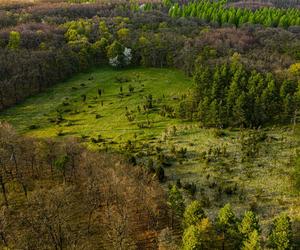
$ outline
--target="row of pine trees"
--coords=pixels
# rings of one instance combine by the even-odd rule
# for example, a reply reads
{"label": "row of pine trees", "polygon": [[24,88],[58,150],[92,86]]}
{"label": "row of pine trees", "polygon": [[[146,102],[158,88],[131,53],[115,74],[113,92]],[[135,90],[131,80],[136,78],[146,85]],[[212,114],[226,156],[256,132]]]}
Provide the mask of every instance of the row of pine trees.
{"label": "row of pine trees", "polygon": [[206,126],[226,127],[231,126],[257,127],[275,122],[285,122],[289,123],[292,119],[299,104],[300,98],[300,89],[296,80],[290,79],[280,80],[271,73],[263,73],[247,70],[245,66],[240,62],[238,58],[233,58],[231,61],[218,65],[213,68],[203,65],[198,66],[194,77],[195,87],[191,98],[184,101],[180,104],[179,115],[183,118],[192,118],[200,121]]}
{"label": "row of pine trees", "polygon": [[285,9],[265,7],[253,11],[253,10],[245,8],[227,8],[225,4],[227,1],[216,1],[202,0],[200,1],[192,1],[186,4],[180,5],[176,3],[172,5],[169,10],[169,15],[173,17],[195,17],[209,23],[214,23],[223,26],[229,24],[234,26],[239,27],[244,24],[259,24],[263,25],[267,27],[278,27],[287,28],[291,26],[300,26],[300,10],[295,8],[291,8]]}

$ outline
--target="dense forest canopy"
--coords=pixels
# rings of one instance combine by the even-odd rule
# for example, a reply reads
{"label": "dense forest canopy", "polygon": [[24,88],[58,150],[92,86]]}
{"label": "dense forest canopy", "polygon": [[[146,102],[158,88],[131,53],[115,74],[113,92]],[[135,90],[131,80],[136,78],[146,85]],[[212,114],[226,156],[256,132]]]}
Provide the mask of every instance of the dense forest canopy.
{"label": "dense forest canopy", "polygon": [[[240,8],[230,7],[226,6],[226,1],[219,1],[213,2],[209,1],[192,1],[187,4],[180,5],[177,3],[171,6],[169,13],[171,17],[195,17],[207,22],[210,22],[221,26],[225,26],[229,24],[238,27],[246,23],[254,25],[255,24],[259,24],[263,25],[267,27],[278,27],[287,28],[291,26],[299,26],[300,22],[300,13],[299,9],[295,8],[291,8],[283,9],[271,7],[266,7],[260,8],[253,10],[246,8]],[[172,4],[167,2],[166,2],[167,5]]]}
{"label": "dense forest canopy", "polygon": [[[37,1],[5,1],[0,3],[0,183],[0,249],[150,249],[240,249],[247,250],[270,249],[298,249],[300,245],[299,232],[299,197],[300,169],[299,161],[300,79],[300,19],[299,0],[244,1],[174,0],[153,1],[41,0]],[[11,121],[22,134],[18,133],[3,117]]]}

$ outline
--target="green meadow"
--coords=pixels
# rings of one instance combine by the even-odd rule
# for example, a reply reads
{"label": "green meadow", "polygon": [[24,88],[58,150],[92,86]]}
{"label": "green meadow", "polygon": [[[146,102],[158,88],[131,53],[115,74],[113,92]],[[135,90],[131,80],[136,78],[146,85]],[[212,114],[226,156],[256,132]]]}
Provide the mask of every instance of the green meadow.
{"label": "green meadow", "polygon": [[[98,135],[109,140],[119,142],[129,140],[134,136],[143,139],[154,137],[158,135],[168,126],[178,123],[178,121],[157,115],[157,112],[147,112],[147,116],[143,110],[143,106],[149,94],[153,95],[153,106],[159,106],[171,103],[178,103],[181,95],[187,92],[192,86],[192,81],[179,71],[170,69],[156,69],[152,68],[148,69],[143,68],[122,70],[118,71],[110,68],[100,68],[84,74],[80,74],[65,82],[57,85],[51,88],[45,92],[28,99],[24,102],[1,113],[0,118],[14,125],[19,132],[32,136],[41,137],[53,137],[59,135],[64,136],[97,137]],[[139,129],[136,123],[150,121],[150,129]],[[130,122],[126,116],[127,111],[134,116],[134,120]],[[58,124],[56,120],[59,112],[63,120]],[[130,93],[129,89],[130,85],[133,89]],[[97,93],[100,88],[101,96]],[[84,95],[85,95],[87,100],[83,101]]]}
{"label": "green meadow", "polygon": [[[102,149],[106,147],[118,149],[130,141],[135,144],[133,151],[143,163],[149,156],[157,162],[157,152],[161,152],[172,162],[164,167],[166,175],[165,187],[180,180],[182,185],[195,184],[197,188],[196,196],[204,205],[213,217],[221,206],[230,201],[240,214],[247,209],[255,209],[260,216],[263,224],[268,224],[278,213],[283,211],[289,214],[295,221],[300,219],[299,203],[298,194],[293,185],[293,171],[292,160],[300,146],[298,142],[299,135],[294,132],[291,126],[266,128],[260,130],[266,135],[266,139],[259,143],[259,153],[252,159],[242,161],[240,140],[242,131],[238,129],[224,129],[220,135],[217,129],[203,128],[196,122],[181,121],[180,119],[160,114],[163,106],[170,106],[176,110],[183,96],[189,93],[193,85],[193,81],[178,70],[171,69],[140,68],[121,70],[114,70],[110,68],[99,68],[86,73],[80,74],[65,82],[59,84],[1,113],[0,118],[12,124],[20,133],[30,136],[43,138],[52,137],[63,138],[67,136],[79,137],[88,146],[95,149]],[[225,156],[217,156],[210,161],[201,157],[209,152],[214,151],[216,147],[226,148]],[[187,149],[186,155],[180,160],[172,160],[180,149]],[[153,108],[149,111],[144,108],[148,99],[151,94]],[[189,199],[190,195],[186,193],[185,197]]]}

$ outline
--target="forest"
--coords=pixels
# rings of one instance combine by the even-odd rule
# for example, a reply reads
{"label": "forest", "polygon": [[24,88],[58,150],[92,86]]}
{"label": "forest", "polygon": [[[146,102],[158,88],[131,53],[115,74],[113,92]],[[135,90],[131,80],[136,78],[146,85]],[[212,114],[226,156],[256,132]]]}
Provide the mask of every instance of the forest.
{"label": "forest", "polygon": [[300,3],[296,0],[241,1],[235,0],[42,0],[6,0],[0,2],[0,249],[8,250],[131,249],[188,250],[216,249],[225,250],[300,249]]}

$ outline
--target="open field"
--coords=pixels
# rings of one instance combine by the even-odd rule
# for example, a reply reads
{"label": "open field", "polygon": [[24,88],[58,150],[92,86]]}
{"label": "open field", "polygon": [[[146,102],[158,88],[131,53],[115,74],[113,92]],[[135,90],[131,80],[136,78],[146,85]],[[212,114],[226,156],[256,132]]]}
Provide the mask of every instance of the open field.
{"label": "open field", "polygon": [[[192,87],[192,81],[184,76],[181,72],[169,69],[133,69],[118,71],[107,68],[93,71],[86,74],[81,74],[64,83],[57,85],[46,92],[30,98],[23,103],[5,111],[1,114],[0,118],[13,124],[19,132],[38,137],[49,137],[56,136],[60,131],[63,135],[96,137],[100,134],[103,138],[113,141],[124,142],[136,135],[140,139],[145,139],[160,135],[163,130],[168,126],[179,122],[168,118],[163,118],[155,112],[144,112],[143,107],[149,94],[153,95],[153,105],[158,107],[170,103],[178,102],[182,94]],[[147,116],[150,123],[151,129],[139,129],[137,123],[147,121]],[[125,115],[128,110],[135,118],[133,122],[129,122]],[[57,120],[58,110],[63,118],[62,122],[58,124]],[[129,93],[129,86],[131,86],[135,89]],[[118,82],[117,77],[122,81],[126,81],[122,83]],[[83,95],[86,95],[86,101],[83,101]],[[100,97],[98,91],[101,88],[101,95]],[[142,111],[138,112],[138,106]],[[33,130],[29,127],[37,127]]]}
{"label": "open field", "polygon": [[[281,211],[287,212],[295,221],[300,219],[299,203],[298,194],[294,189],[291,177],[293,172],[291,162],[299,146],[298,135],[294,134],[290,127],[281,127],[267,128],[259,132],[264,134],[265,138],[257,144],[259,149],[256,156],[246,161],[242,160],[241,141],[241,130],[223,130],[219,135],[216,129],[207,129],[199,127],[198,123],[184,122],[178,119],[163,116],[159,113],[165,105],[177,108],[182,95],[188,92],[192,85],[192,80],[186,77],[179,71],[171,69],[138,68],[117,71],[109,68],[94,69],[88,73],[78,75],[73,78],[29,99],[23,103],[2,112],[0,118],[13,124],[19,132],[28,136],[41,137],[59,137],[70,136],[81,137],[86,144],[95,149],[111,148],[120,150],[130,141],[135,144],[130,153],[139,154],[140,163],[146,162],[150,157],[158,164],[157,155],[160,150],[169,161],[165,166],[167,180],[165,186],[180,179],[182,184],[192,183],[196,184],[197,190],[195,196],[202,201],[211,217],[215,215],[220,206],[228,202],[234,204],[235,210],[239,213],[251,208],[257,210],[263,225],[268,224]],[[188,149],[183,158],[178,161],[176,153],[181,149]],[[151,94],[153,109],[149,110],[143,110]],[[215,148],[224,149],[226,153],[214,155],[207,152],[214,152]],[[187,194],[185,198],[189,199],[191,195]],[[202,155],[209,155],[209,160]]]}

